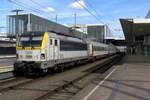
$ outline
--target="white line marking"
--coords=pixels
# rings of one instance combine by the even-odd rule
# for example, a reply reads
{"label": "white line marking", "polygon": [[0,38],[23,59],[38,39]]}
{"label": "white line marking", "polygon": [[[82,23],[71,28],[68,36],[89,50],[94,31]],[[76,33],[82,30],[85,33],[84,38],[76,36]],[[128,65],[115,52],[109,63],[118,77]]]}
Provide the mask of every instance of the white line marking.
{"label": "white line marking", "polygon": [[116,69],[120,66],[118,66],[112,70],[105,78],[101,81],[100,82],[96,87],[92,89],[92,91],[88,93],[89,94],[85,96],[82,100],[86,100],[97,90],[100,86],[101,85],[103,84],[106,79],[110,77],[112,73],[116,71]]}

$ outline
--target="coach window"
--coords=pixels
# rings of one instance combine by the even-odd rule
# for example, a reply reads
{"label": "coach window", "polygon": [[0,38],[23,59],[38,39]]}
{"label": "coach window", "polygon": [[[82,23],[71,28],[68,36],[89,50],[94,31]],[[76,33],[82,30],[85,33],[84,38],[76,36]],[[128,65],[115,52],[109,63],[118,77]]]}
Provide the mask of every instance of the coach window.
{"label": "coach window", "polygon": [[55,40],[55,46],[58,46],[58,42],[59,41]]}

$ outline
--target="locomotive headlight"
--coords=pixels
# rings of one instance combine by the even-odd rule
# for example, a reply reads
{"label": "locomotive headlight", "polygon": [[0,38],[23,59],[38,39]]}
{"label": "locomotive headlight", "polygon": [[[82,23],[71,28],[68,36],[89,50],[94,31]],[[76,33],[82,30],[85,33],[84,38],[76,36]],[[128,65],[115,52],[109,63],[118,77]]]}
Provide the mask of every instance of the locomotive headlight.
{"label": "locomotive headlight", "polygon": [[45,54],[41,54],[41,59],[45,59]]}

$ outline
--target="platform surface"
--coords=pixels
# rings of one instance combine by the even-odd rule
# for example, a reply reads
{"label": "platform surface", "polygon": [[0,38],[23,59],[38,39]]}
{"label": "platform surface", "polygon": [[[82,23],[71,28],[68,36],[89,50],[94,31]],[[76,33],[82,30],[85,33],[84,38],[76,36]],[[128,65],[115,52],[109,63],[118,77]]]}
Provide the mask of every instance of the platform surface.
{"label": "platform surface", "polygon": [[13,65],[16,59],[15,56],[11,55],[7,56],[0,56],[0,73],[8,72],[13,71]]}
{"label": "platform surface", "polygon": [[95,80],[92,82],[84,89],[72,98],[72,100],[150,100],[150,63],[141,63],[137,62],[132,63],[125,62],[121,64],[113,66],[107,75],[104,75],[102,79],[102,75],[96,80]]}
{"label": "platform surface", "polygon": [[9,72],[14,70],[13,65],[9,65],[11,66],[1,66],[0,69],[0,73],[2,73]]}

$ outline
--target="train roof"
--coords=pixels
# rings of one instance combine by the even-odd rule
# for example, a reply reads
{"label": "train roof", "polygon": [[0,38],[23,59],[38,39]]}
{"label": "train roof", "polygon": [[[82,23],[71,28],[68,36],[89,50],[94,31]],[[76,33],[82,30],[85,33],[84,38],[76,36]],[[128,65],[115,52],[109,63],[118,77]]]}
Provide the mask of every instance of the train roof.
{"label": "train roof", "polygon": [[32,32],[25,32],[20,35],[21,36],[32,36],[30,35],[37,36],[43,36],[45,32],[53,33],[58,35],[70,37],[81,39],[82,38],[76,37],[78,36],[73,36],[69,34],[64,33],[60,33],[53,31],[34,31]]}
{"label": "train roof", "polygon": [[70,37],[75,38],[82,39],[76,36],[71,35],[69,34],[63,33],[52,31],[46,31],[49,32],[54,33],[58,35]]}
{"label": "train roof", "polygon": [[107,47],[108,45],[108,44],[97,42],[89,40],[87,40],[87,43],[91,43],[95,46],[100,46]]}
{"label": "train roof", "polygon": [[57,34],[50,32],[50,37],[58,38],[58,39],[66,41],[78,42],[82,43],[86,43],[87,42],[82,39],[70,36],[69,35]]}
{"label": "train roof", "polygon": [[43,36],[45,32],[49,32],[47,33],[52,35],[49,36],[53,36],[51,37],[62,39],[68,41],[81,42],[86,42],[84,40],[75,36],[69,35],[69,34],[54,32],[56,31],[35,31],[33,32],[26,32],[20,35],[22,37],[35,36]]}
{"label": "train roof", "polygon": [[24,36],[24,37],[28,36],[32,36],[30,35],[35,36],[43,36],[45,32],[39,31],[35,31],[33,32],[25,32],[20,35],[20,36]]}

